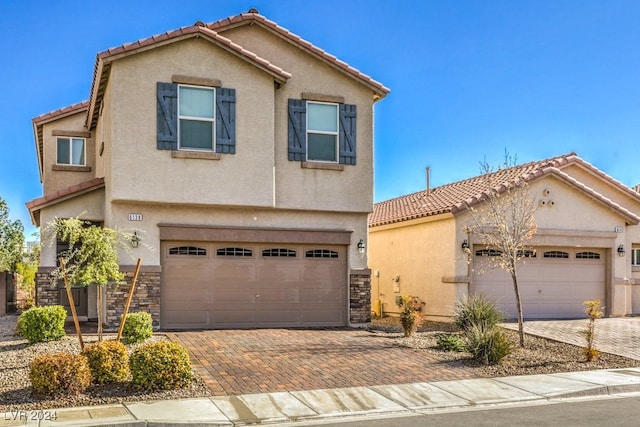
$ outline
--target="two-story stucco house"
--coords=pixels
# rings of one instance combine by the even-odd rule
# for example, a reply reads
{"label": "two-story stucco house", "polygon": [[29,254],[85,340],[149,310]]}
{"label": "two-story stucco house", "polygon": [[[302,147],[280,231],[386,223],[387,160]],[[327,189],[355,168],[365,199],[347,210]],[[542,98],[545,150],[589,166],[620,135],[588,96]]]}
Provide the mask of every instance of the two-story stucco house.
{"label": "two-story stucco house", "polygon": [[[370,317],[370,276],[364,249],[367,244],[367,218],[373,207],[373,104],[388,95],[387,87],[253,11],[209,24],[199,23],[98,53],[89,100],[32,119],[44,196],[26,203],[35,225],[43,226],[57,217],[77,217],[120,230],[135,230],[143,243],[132,249],[134,257],[143,261],[132,309],[150,311],[158,327],[174,329],[242,327],[341,326],[366,322]],[[56,247],[44,245],[37,280],[37,304],[64,303],[64,296],[48,276],[56,264]],[[122,312],[128,286],[106,288],[106,325],[114,325]],[[74,291],[84,316],[95,319],[95,289]],[[120,259],[124,271],[132,271],[134,262],[123,253]]]}
{"label": "two-story stucco house", "polygon": [[[519,283],[524,318],[584,318],[584,301],[598,298],[609,316],[640,314],[640,195],[574,154],[569,154],[495,171],[492,179],[497,187],[509,185],[517,176],[527,180],[530,199],[538,204],[535,216],[537,230],[519,268]],[[515,295],[510,275],[503,270],[491,268],[490,258],[497,255],[495,248],[485,247],[480,236],[466,233],[474,223],[467,206],[480,207],[485,199],[486,182],[481,175],[467,179],[377,203],[370,218],[369,264],[373,272],[372,285],[373,308],[388,313],[397,313],[396,297],[402,295],[418,296],[425,304],[423,314],[436,317],[453,315],[457,300],[471,294],[483,294],[494,300],[509,317],[516,317]]]}

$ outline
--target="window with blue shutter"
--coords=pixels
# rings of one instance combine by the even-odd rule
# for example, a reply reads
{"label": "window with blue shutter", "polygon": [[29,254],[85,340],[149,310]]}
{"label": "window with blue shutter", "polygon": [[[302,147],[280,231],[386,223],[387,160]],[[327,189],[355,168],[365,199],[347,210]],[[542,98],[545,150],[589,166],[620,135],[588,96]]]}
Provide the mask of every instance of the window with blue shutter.
{"label": "window with blue shutter", "polygon": [[214,151],[218,153],[235,154],[236,137],[235,126],[235,89],[206,87],[157,82],[157,149],[162,150],[183,150]]}
{"label": "window with blue shutter", "polygon": [[356,165],[356,105],[288,99],[288,159],[292,161],[311,161],[335,163],[350,165]]}
{"label": "window with blue shutter", "polygon": [[177,150],[178,145],[177,126],[177,99],[178,85],[173,83],[169,83],[157,82],[157,148],[160,150]]}

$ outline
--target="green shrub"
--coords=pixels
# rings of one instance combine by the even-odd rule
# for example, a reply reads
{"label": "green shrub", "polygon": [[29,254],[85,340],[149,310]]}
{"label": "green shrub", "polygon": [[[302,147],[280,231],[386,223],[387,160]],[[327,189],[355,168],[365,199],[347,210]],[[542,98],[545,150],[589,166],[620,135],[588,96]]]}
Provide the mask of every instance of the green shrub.
{"label": "green shrub", "polygon": [[461,335],[457,334],[441,334],[437,336],[437,348],[444,351],[453,352],[462,352],[466,351],[464,339]]}
{"label": "green shrub", "polygon": [[487,330],[492,328],[504,320],[504,313],[499,310],[494,302],[481,295],[472,295],[465,299],[460,300],[456,303],[456,307],[454,315],[454,320],[457,326],[465,331],[475,325]]}
{"label": "green shrub", "polygon": [[86,346],[82,351],[82,355],[86,357],[89,364],[93,382],[98,384],[107,383],[122,382],[127,380],[129,376],[128,356],[126,346],[118,341],[101,341]]}
{"label": "green shrub", "polygon": [[18,333],[26,339],[32,344],[38,342],[52,341],[60,339],[66,335],[64,326],[67,315],[66,309],[58,304],[53,306],[34,307],[22,313],[18,318],[17,325]]}
{"label": "green shrub", "polygon": [[136,349],[131,355],[129,361],[132,378],[132,384],[140,389],[151,390],[174,389],[183,387],[191,383],[193,379],[189,356],[186,350],[180,344],[168,341],[157,342],[145,344]]}
{"label": "green shrub", "polygon": [[475,359],[485,364],[493,364],[497,363],[512,352],[514,347],[513,343],[509,339],[502,328],[494,326],[487,329],[482,326],[473,323],[465,332],[466,349],[470,352]]}
{"label": "green shrub", "polygon": [[123,330],[123,339],[126,344],[139,343],[149,338],[153,335],[152,320],[151,314],[147,312],[136,312],[127,314]]}
{"label": "green shrub", "polygon": [[38,356],[31,362],[29,377],[35,393],[38,394],[57,395],[62,394],[77,394],[82,392],[87,389],[90,384],[91,378],[91,374],[88,362],[84,356],[65,353],[50,354]]}

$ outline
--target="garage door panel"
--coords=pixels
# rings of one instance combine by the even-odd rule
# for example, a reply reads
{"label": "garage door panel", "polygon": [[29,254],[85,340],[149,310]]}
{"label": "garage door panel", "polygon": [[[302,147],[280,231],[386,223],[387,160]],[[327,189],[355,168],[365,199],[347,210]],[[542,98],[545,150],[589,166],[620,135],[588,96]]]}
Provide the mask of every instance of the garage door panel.
{"label": "garage door panel", "polygon": [[[346,326],[347,296],[347,267],[345,247],[333,247],[305,245],[277,248],[264,244],[248,244],[237,250],[235,244],[217,243],[197,244],[206,247],[213,256],[196,256],[190,257],[166,256],[167,248],[184,242],[163,242],[164,249],[161,297],[161,322],[163,327],[190,328],[284,327],[291,326]],[[247,250],[251,251],[251,256],[233,256]],[[312,258],[305,255],[309,250]],[[222,252],[214,248],[225,248]],[[187,275],[182,270],[190,270]]]}
{"label": "garage door panel", "polygon": [[[569,253],[569,258],[543,258],[544,250],[537,250],[539,257],[526,260],[518,269],[518,280],[524,317],[531,319],[560,318],[585,318],[583,301],[598,298],[604,303],[605,276],[606,278],[604,250],[600,250],[600,259],[579,259],[575,257],[576,250],[571,248],[561,248],[560,251]],[[470,292],[474,294],[483,294],[496,301],[499,308],[511,318],[517,317],[513,287],[510,275],[504,270],[487,268],[488,260],[484,257],[476,257]]]}
{"label": "garage door panel", "polygon": [[165,327],[170,328],[182,328],[186,325],[193,327],[206,327],[210,322],[208,310],[192,310],[188,311],[168,310],[163,313],[166,317]]}

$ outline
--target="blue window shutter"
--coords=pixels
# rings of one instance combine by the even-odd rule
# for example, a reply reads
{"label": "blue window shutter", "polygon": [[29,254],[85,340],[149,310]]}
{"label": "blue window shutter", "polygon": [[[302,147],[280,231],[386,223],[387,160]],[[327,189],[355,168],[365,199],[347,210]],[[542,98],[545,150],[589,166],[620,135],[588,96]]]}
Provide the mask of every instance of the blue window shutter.
{"label": "blue window shutter", "polygon": [[356,165],[356,105],[340,104],[339,111],[339,164]]}
{"label": "blue window shutter", "polygon": [[235,154],[236,146],[236,132],[235,127],[236,117],[235,110],[236,100],[235,89],[219,88],[216,91],[216,153],[222,153]]}
{"label": "blue window shutter", "polygon": [[177,84],[158,82],[157,85],[157,149],[162,150],[177,150],[178,137],[177,134],[177,96],[178,88]]}
{"label": "blue window shutter", "polygon": [[297,99],[288,99],[288,159],[294,161],[306,161],[306,101]]}

